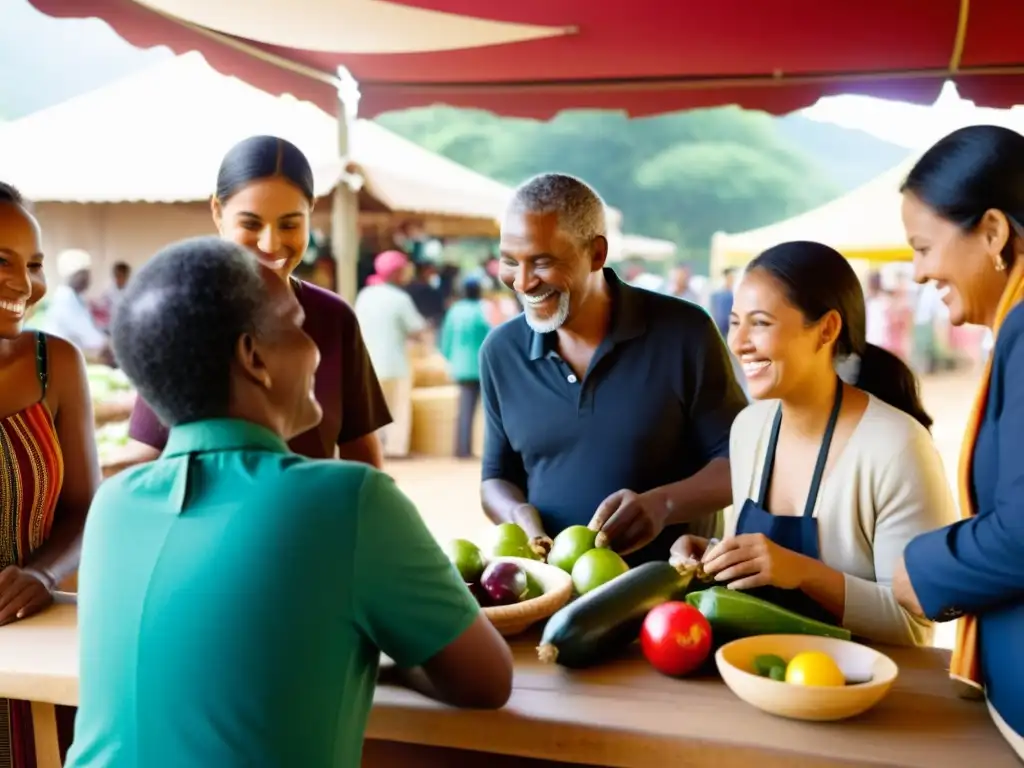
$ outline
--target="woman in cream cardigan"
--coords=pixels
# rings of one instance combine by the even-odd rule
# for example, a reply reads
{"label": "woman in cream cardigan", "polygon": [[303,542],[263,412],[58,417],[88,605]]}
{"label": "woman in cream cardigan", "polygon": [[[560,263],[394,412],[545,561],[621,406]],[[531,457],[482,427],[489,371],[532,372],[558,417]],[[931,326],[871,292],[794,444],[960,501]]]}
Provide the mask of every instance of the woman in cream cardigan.
{"label": "woman in cream cardigan", "polygon": [[713,546],[694,536],[683,537],[676,545],[676,554],[702,559],[704,570],[733,589],[742,589],[812,618],[846,627],[855,635],[878,642],[908,645],[931,643],[932,624],[902,608],[891,591],[892,572],[906,543],[919,533],[936,529],[955,518],[952,494],[928,430],[931,421],[920,403],[915,376],[899,358],[866,342],[864,295],[856,275],[844,257],[824,244],[796,241],[771,248],[752,262],[736,290],[728,344],[741,363],[753,402],[737,418],[731,430],[730,455],[734,505],[726,517],[725,538]]}

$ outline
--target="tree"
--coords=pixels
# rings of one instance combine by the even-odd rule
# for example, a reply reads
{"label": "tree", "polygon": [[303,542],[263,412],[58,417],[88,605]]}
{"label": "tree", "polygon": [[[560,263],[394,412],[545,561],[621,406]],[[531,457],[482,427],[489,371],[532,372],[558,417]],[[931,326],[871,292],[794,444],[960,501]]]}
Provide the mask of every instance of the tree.
{"label": "tree", "polygon": [[626,231],[672,240],[695,259],[697,268],[705,267],[711,236],[716,230],[740,231],[785,218],[830,200],[839,191],[819,164],[805,154],[779,131],[777,121],[768,115],[731,107],[696,111],[632,120],[619,112],[567,111],[546,122],[498,117],[487,112],[439,107],[386,114],[378,119],[386,127],[426,147],[493,178],[514,185],[540,172],[559,171],[581,176],[623,212]]}

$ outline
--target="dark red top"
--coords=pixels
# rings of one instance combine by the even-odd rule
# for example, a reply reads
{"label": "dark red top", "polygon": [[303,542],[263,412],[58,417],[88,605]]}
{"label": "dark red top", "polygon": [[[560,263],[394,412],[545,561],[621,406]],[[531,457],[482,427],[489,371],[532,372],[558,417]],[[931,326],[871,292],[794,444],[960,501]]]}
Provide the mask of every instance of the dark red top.
{"label": "dark red top", "polygon": [[[390,423],[392,419],[363,341],[356,317],[351,307],[335,294],[306,282],[295,281],[297,297],[306,314],[304,329],[320,349],[321,361],[316,373],[315,392],[324,414],[319,426],[293,439],[289,445],[296,453],[312,458],[330,458],[334,456],[334,447],[367,435]],[[129,435],[133,439],[163,451],[169,431],[140,397],[131,416]]]}

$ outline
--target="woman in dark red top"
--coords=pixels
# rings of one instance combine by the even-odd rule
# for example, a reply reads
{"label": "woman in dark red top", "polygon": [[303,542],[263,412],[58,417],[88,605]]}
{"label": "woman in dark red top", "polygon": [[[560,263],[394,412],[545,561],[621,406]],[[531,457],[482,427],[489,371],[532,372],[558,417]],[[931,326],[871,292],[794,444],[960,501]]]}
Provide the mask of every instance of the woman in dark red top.
{"label": "woman in dark red top", "polygon": [[[220,167],[211,211],[221,237],[247,247],[264,264],[289,282],[306,314],[304,329],[322,353],[314,390],[325,414],[318,427],[294,439],[290,445],[295,452],[313,458],[337,457],[381,467],[382,453],[376,431],[392,421],[363,341],[353,309],[337,295],[291,276],[303,257],[310,239],[310,218],[315,199],[313,176],[308,160],[296,146],[275,136],[256,136],[240,142],[227,153]],[[140,398],[132,414],[129,433],[139,450],[131,452],[134,462],[155,459],[166,444],[167,430]],[[202,365],[202,360],[187,360],[182,365]]]}

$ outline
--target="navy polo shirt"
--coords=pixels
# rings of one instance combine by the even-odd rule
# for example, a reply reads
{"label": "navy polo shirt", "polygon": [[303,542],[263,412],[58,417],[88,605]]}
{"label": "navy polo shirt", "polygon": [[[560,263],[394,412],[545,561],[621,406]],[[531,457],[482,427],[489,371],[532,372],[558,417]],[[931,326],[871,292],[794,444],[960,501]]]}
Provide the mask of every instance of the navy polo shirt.
{"label": "navy polo shirt", "polygon": [[[608,269],[603,270],[613,299],[610,333],[599,346],[582,381],[557,352],[557,333],[538,334],[530,329],[523,314],[494,329],[480,351],[481,385],[486,422],[482,480],[501,479],[520,487],[540,513],[547,533],[553,537],[569,525],[588,524],[602,500],[623,488],[640,493],[690,477],[714,458],[728,458],[730,425],[748,401],[737,383],[723,340],[708,313],[691,302],[630,286]],[[633,564],[668,557],[671,544],[687,527],[670,525],[657,540],[627,559]]]}

